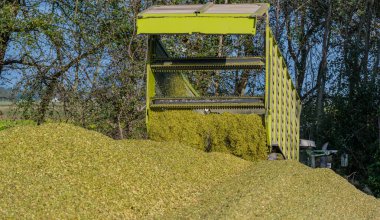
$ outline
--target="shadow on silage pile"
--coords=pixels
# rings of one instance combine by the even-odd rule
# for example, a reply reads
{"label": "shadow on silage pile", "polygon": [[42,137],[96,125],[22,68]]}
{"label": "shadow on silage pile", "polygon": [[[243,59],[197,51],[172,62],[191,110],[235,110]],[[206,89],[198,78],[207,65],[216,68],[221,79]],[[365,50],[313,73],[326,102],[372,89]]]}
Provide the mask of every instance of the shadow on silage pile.
{"label": "shadow on silage pile", "polygon": [[195,206],[188,207],[176,213],[172,213],[168,218],[182,218],[186,217],[194,219],[253,219],[257,218],[272,219],[380,219],[380,201],[373,197],[365,194],[358,190],[343,178],[336,174],[331,169],[312,169],[301,164],[295,161],[262,161],[252,166],[243,172],[218,185],[211,190],[202,195],[198,202]]}
{"label": "shadow on silage pile", "polygon": [[290,218],[348,218],[352,219],[363,218],[379,218],[380,202],[360,192],[330,170],[312,170],[296,162],[286,161],[264,161],[255,164],[226,154],[216,153],[207,153],[175,143],[161,143],[150,141],[115,141],[95,132],[64,124],[47,124],[42,126],[26,126],[10,128],[0,132],[0,217],[5,218],[94,218],[98,219],[111,218],[233,218],[237,219],[261,217],[266,218],[280,217]]}

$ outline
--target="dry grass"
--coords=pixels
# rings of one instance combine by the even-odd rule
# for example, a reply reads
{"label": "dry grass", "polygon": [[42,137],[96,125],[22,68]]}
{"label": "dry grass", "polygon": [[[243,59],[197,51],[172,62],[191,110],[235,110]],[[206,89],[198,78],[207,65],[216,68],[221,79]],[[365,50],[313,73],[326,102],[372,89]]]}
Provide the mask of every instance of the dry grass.
{"label": "dry grass", "polygon": [[380,207],[379,201],[358,191],[346,181],[329,170],[312,170],[296,162],[286,161],[264,161],[256,164],[226,154],[216,153],[207,153],[175,143],[161,143],[150,141],[115,141],[95,132],[64,124],[47,124],[42,126],[23,126],[10,128],[0,132],[0,217],[5,218],[28,218],[32,219],[73,218],[97,219],[122,218],[136,219],[145,218],[207,218],[211,219],[224,218],[238,219],[243,218],[277,218],[296,219],[319,218],[337,218],[341,219],[378,218]]}

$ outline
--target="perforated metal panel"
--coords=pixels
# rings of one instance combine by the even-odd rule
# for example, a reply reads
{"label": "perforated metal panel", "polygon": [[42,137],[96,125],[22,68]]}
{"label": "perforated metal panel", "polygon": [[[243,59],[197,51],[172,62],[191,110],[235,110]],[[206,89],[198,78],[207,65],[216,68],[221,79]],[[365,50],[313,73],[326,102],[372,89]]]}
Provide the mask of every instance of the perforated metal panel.
{"label": "perforated metal panel", "polygon": [[268,141],[270,145],[278,145],[286,158],[298,160],[299,158],[299,133],[300,119],[301,105],[299,97],[290,77],[286,64],[270,29],[268,25],[267,29],[266,40],[266,57],[267,61],[266,68],[266,121],[267,125]]}

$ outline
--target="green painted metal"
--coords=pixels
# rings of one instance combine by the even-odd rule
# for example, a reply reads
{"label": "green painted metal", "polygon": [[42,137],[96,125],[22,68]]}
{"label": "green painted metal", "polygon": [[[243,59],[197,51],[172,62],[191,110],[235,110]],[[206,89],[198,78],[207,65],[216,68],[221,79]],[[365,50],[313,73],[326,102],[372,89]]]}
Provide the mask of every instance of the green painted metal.
{"label": "green painted metal", "polygon": [[245,100],[252,100],[263,101],[264,99],[264,97],[260,96],[215,96],[217,97],[211,96],[199,96],[197,97],[155,97],[154,100],[174,100],[179,99],[198,100],[204,100],[208,99],[217,100],[227,100],[236,99],[244,101]]}
{"label": "green painted metal", "polygon": [[[146,124],[149,128],[149,117],[151,110],[152,100],[156,95],[156,84],[160,79],[160,75],[155,74],[151,64],[156,59],[169,59],[168,54],[163,46],[160,41],[159,36],[155,35],[150,35],[148,41],[148,52],[146,70],[147,74],[146,83],[147,87],[146,92]],[[188,91],[190,96],[200,96],[192,86],[185,75],[181,74],[182,81],[183,85]]]}
{"label": "green painted metal", "polygon": [[256,18],[247,16],[246,17],[236,16],[226,16],[222,15],[216,16],[186,16],[176,17],[168,16],[164,18],[160,17],[154,17],[142,18],[137,20],[138,34],[191,34],[195,33],[206,34],[256,34]]}
{"label": "green painted metal", "polygon": [[146,85],[147,83],[146,90],[146,121],[147,127],[149,124],[150,106],[152,98],[155,97],[155,80],[154,75],[151,69],[149,64],[146,65],[147,77],[146,81],[147,79]]}
{"label": "green painted metal", "polygon": [[276,41],[268,25],[267,24],[266,43],[266,88],[265,97],[266,119],[267,140],[270,145],[278,145],[286,158],[291,159],[299,160],[299,129],[300,123],[301,103],[297,92],[293,84],[289,73]]}
{"label": "green painted metal", "polygon": [[153,104],[151,105],[151,109],[179,109],[177,110],[184,109],[206,109],[204,108],[211,109],[233,109],[250,108],[254,109],[255,108],[259,108],[264,109],[264,104],[262,103],[201,103],[197,104]]}
{"label": "green painted metal", "polygon": [[163,109],[167,110],[176,109],[198,109],[202,110],[207,109],[227,109],[225,108],[232,109],[261,109],[255,112],[264,112],[260,110],[264,110],[264,98],[259,96],[253,97],[238,97],[234,96],[232,97],[181,97],[159,98],[154,98],[151,102],[151,106],[150,104],[151,109]]}
{"label": "green painted metal", "polygon": [[[179,18],[190,18],[188,17],[195,18],[242,18],[253,18],[256,16],[252,16],[254,15],[248,13],[246,14],[237,13],[221,14],[199,14],[195,13],[179,14],[167,13],[166,15],[165,13],[161,14],[147,14],[141,13],[143,14],[139,14],[138,18],[139,18],[141,22],[141,19],[152,18],[167,19],[168,17]],[[223,22],[223,20],[220,21]]]}
{"label": "green painted metal", "polygon": [[[157,10],[153,7],[150,11],[149,9],[139,14],[137,21],[137,34],[190,34],[194,33],[207,34],[250,34],[252,35],[256,33],[256,24],[258,17],[264,16],[269,7],[269,4],[261,3],[254,4],[257,8],[254,13],[240,12],[237,10],[222,10],[212,12],[213,4],[211,3],[207,3],[209,4],[196,6],[186,5],[187,9],[169,8],[170,6],[164,11]],[[231,9],[235,5],[231,5]],[[156,6],[159,8],[164,8]]]}
{"label": "green painted metal", "polygon": [[[142,34],[149,34],[149,40],[148,59],[146,67],[147,75],[147,95],[146,100],[147,126],[149,126],[149,115],[151,111],[212,108],[217,109],[231,109],[231,113],[236,109],[261,109],[265,116],[265,123],[267,134],[267,142],[269,147],[279,146],[286,159],[299,160],[299,135],[301,104],[299,96],[292,81],[285,62],[269,26],[268,4],[260,4],[258,9],[253,13],[206,13],[212,9],[212,4],[192,6],[194,13],[149,13],[149,10],[140,14],[137,20],[137,33]],[[226,103],[214,101],[209,103],[195,103],[155,104],[157,76],[164,76],[166,71],[188,70],[227,69],[255,69],[265,67],[265,91],[264,102],[251,103],[247,102],[237,103]],[[169,57],[159,40],[159,34],[188,34],[192,33],[213,34],[247,34],[254,35],[256,31],[256,25],[258,21],[266,22],[265,35],[265,57],[260,57],[253,61],[252,58],[197,58],[181,59]],[[188,81],[186,76],[182,74],[183,85],[195,99],[202,99]],[[264,16],[266,19],[257,19]]]}
{"label": "green painted metal", "polygon": [[261,69],[265,64],[265,58],[259,57],[241,57],[237,58],[227,57],[210,57],[200,58],[195,57],[191,58],[175,58],[154,60],[150,67],[156,71],[167,71],[176,70],[174,71],[183,70],[208,70],[229,69]]}

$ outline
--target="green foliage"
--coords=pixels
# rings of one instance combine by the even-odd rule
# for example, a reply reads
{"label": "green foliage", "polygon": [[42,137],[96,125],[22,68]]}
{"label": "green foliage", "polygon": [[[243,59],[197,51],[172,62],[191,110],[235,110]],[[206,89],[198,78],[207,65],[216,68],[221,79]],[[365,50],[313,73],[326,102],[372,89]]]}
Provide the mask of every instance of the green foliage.
{"label": "green foliage", "polygon": [[380,149],[377,156],[377,160],[373,163],[369,165],[368,170],[368,179],[366,182],[376,197],[380,198],[380,158],[379,159]]}
{"label": "green foliage", "polygon": [[[356,179],[361,185],[368,184],[372,191],[378,191],[379,180],[373,172],[379,161],[378,153],[379,149],[379,126],[378,122],[380,115],[380,98],[379,63],[380,43],[379,39],[380,29],[376,27],[376,21],[379,17],[379,5],[371,1],[362,1],[331,1],[333,8],[331,31],[329,42],[330,49],[328,62],[327,69],[327,74],[325,78],[326,88],[323,92],[323,108],[320,117],[316,117],[318,108],[317,96],[312,87],[302,92],[304,97],[301,124],[301,132],[302,136],[316,141],[319,147],[326,142],[330,142],[330,147],[349,154],[349,167],[344,170],[344,175],[356,174]],[[310,22],[311,24],[325,17],[323,10],[326,4],[317,4],[314,11],[319,13]],[[314,59],[307,65],[314,65],[320,54],[311,53],[308,58]],[[305,86],[314,85],[316,90],[320,85],[313,79],[305,83]],[[322,34],[316,34],[313,40],[318,40],[322,39]],[[320,26],[322,31],[327,27]],[[373,192],[378,196],[378,192]]]}
{"label": "green foliage", "polygon": [[0,10],[0,35],[1,35],[8,32],[13,29],[14,29],[17,23],[15,19],[15,14],[17,14],[19,8],[18,8],[16,4],[6,4],[2,3]]}
{"label": "green foliage", "polygon": [[380,196],[378,188],[380,184],[379,173],[376,173],[379,161],[379,138],[378,134],[379,130],[378,124],[380,96],[376,95],[373,91],[377,89],[372,83],[368,83],[356,87],[354,92],[350,95],[337,95],[331,99],[331,103],[327,104],[325,108],[325,113],[323,119],[323,125],[319,134],[320,145],[324,141],[329,142],[331,147],[349,154],[349,166],[345,172],[345,176],[355,172],[357,180],[361,182],[361,185],[367,184],[376,196]]}
{"label": "green foliage", "polygon": [[247,160],[256,161],[266,159],[268,153],[268,149],[266,145],[266,132],[263,123],[263,117],[254,114],[244,115],[227,113],[219,114],[211,114],[205,115],[190,111],[173,111],[157,112],[151,111],[148,131],[150,139],[158,141],[174,141],[182,143],[207,152],[222,152],[229,153]]}

